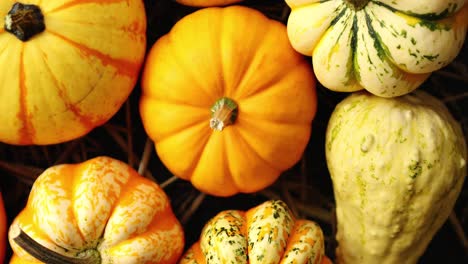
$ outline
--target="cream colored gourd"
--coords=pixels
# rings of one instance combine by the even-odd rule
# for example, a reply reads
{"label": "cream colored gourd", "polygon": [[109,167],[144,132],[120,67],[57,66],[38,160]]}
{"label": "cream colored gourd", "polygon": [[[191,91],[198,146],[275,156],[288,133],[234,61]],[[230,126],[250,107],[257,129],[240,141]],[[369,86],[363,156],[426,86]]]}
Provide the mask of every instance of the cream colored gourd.
{"label": "cream colored gourd", "polygon": [[461,190],[466,174],[467,148],[461,128],[443,104],[436,98],[422,91],[416,91],[401,97],[389,99],[376,96],[366,92],[359,92],[351,95],[338,104],[331,116],[326,135],[326,154],[328,167],[332,178],[336,203],[337,229],[337,263],[360,264],[373,263],[384,264],[403,263],[407,264],[416,263],[427,247],[432,238],[448,217]]}
{"label": "cream colored gourd", "polygon": [[393,97],[406,94],[417,88],[432,72],[445,66],[457,56],[463,44],[467,29],[468,6],[465,0],[327,0],[285,0],[291,9],[287,25],[289,39],[293,47],[301,53],[312,57],[315,74],[319,82],[329,89],[336,91],[349,92],[365,89],[374,94],[384,97]]}

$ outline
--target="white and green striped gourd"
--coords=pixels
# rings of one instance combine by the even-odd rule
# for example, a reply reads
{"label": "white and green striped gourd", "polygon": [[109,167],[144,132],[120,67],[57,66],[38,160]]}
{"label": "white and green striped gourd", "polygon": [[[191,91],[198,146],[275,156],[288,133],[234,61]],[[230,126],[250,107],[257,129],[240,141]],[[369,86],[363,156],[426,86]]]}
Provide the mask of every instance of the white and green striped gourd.
{"label": "white and green striped gourd", "polygon": [[301,53],[312,57],[314,70],[318,80],[327,88],[335,91],[350,92],[365,89],[374,94],[384,97],[396,97],[411,92],[427,79],[430,73],[447,65],[457,56],[463,44],[466,35],[468,18],[468,5],[465,5],[465,0],[305,0],[285,0],[292,9],[287,24],[288,36],[293,47]]}

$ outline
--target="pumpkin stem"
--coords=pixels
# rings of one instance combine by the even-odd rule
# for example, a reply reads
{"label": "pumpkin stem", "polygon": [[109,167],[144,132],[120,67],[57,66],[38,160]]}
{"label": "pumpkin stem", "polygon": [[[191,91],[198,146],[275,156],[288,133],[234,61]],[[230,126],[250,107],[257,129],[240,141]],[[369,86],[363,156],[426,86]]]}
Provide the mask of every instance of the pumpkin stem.
{"label": "pumpkin stem", "polygon": [[94,249],[88,249],[79,253],[74,257],[65,256],[47,248],[36,241],[28,235],[19,227],[19,233],[13,240],[15,243],[32,256],[40,261],[44,263],[51,264],[97,264],[101,263],[100,255],[98,251]]}
{"label": "pumpkin stem", "polygon": [[14,35],[23,42],[28,40],[35,35],[45,30],[44,17],[39,7],[35,5],[23,4],[16,2],[8,13],[5,18],[5,22],[4,29]]}
{"label": "pumpkin stem", "polygon": [[229,125],[233,123],[236,119],[238,114],[238,106],[235,101],[231,99],[226,97],[221,97],[223,98],[218,99],[211,108],[212,116],[210,120],[210,127],[214,130],[222,131],[224,127]]}
{"label": "pumpkin stem", "polygon": [[363,8],[367,5],[370,0],[347,0],[347,1],[355,10],[359,10]]}

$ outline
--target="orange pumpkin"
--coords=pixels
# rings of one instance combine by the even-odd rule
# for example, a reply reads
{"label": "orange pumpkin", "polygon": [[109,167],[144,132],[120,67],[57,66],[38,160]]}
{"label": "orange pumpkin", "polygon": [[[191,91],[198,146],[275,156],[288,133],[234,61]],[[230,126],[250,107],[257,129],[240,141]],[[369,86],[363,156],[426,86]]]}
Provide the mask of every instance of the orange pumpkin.
{"label": "orange pumpkin", "polygon": [[79,164],[64,164],[51,167],[38,177],[33,186],[26,206],[14,220],[9,231],[9,241],[14,253],[11,263],[108,263],[118,264],[123,263],[175,263],[182,253],[184,242],[184,234],[180,224],[174,215],[166,194],[157,184],[141,176],[125,163],[106,157],[98,157]]}
{"label": "orange pumpkin", "polygon": [[283,171],[291,167],[299,160],[310,137],[312,120],[316,111],[315,79],[309,62],[290,46],[285,26],[279,22],[269,19],[260,12],[250,8],[237,6],[223,8],[215,7],[201,9],[181,19],[168,34],[160,38],[150,50],[143,72],[140,111],[144,127],[150,138],[154,140],[158,155],[167,168],[182,179],[190,180],[196,188],[211,195],[228,196],[241,192],[245,193],[256,192],[273,183]]}
{"label": "orange pumpkin", "polygon": [[0,44],[2,50],[0,58],[0,125],[0,141],[18,145],[59,143],[79,137],[107,121],[120,107],[126,99],[135,85],[145,52],[146,44],[146,20],[144,6],[141,0],[114,1],[59,0],[51,1],[30,0],[20,3],[15,0],[1,0],[0,5]]}
{"label": "orange pumpkin", "polygon": [[223,6],[235,3],[241,2],[243,0],[176,0],[178,3],[189,6],[201,7],[218,6]]}
{"label": "orange pumpkin", "polygon": [[280,200],[268,201],[251,209],[246,212],[237,210],[229,210],[221,212],[211,219],[204,227],[199,240],[184,254],[179,264],[233,263],[240,264],[284,263],[305,264],[309,263],[324,264],[331,264],[330,260],[324,255],[324,239],[322,231],[319,225],[312,221],[304,219],[296,219],[292,214],[286,204]]}
{"label": "orange pumpkin", "polygon": [[0,194],[0,263],[3,263],[4,257],[5,259],[6,241],[6,237],[7,221],[6,214],[4,206],[3,199],[1,193]]}

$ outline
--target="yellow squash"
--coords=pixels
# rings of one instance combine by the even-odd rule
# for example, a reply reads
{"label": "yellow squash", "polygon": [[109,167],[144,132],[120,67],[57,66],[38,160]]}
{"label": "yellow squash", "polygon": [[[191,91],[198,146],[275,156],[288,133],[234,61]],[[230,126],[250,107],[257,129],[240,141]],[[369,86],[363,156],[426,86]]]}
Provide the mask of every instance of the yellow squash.
{"label": "yellow squash", "polygon": [[50,167],[39,176],[33,186],[26,206],[14,220],[9,230],[9,241],[14,253],[11,263],[37,263],[60,264],[68,263],[123,264],[172,264],[181,256],[184,245],[184,234],[180,224],[174,215],[168,198],[162,189],[155,183],[141,176],[126,164],[108,157],[98,157],[78,164],[66,164]]}
{"label": "yellow squash", "polygon": [[107,121],[119,109],[134,87],[144,57],[146,44],[146,18],[142,0],[130,0],[126,1],[108,0],[93,1],[83,0],[26,0],[18,2],[14,0],[1,0],[0,8],[0,141],[17,145],[59,143],[79,137]]}

